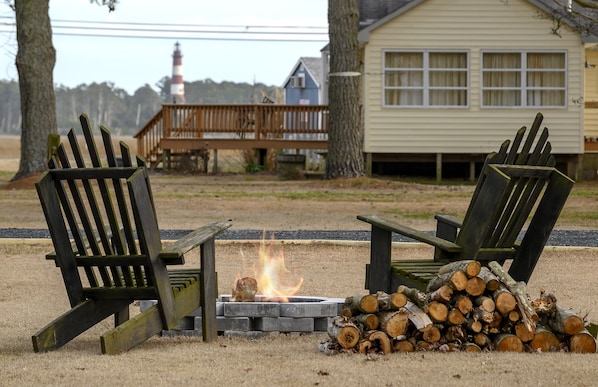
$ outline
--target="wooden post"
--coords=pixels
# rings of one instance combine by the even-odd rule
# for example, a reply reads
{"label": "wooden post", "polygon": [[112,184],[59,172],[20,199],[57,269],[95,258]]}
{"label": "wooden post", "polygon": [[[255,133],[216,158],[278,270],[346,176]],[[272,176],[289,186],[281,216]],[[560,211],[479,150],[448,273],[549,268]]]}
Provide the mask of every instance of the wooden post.
{"label": "wooden post", "polygon": [[436,156],[436,182],[439,183],[442,181],[442,155],[441,153],[437,153]]}

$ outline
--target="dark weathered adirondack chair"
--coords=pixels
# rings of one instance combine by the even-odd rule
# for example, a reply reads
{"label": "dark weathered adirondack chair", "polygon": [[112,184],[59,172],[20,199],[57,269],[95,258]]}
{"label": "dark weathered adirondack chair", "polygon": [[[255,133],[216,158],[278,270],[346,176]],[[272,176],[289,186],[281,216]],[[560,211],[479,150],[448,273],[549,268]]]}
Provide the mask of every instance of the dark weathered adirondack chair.
{"label": "dark weathered adirondack chair", "polygon": [[[546,130],[533,152],[521,151],[525,165],[517,165],[516,159],[507,155],[516,155],[522,136],[518,135],[514,142],[514,153],[506,151],[508,144],[496,154],[489,155],[463,221],[449,217],[437,216],[440,231],[435,236],[374,215],[357,217],[361,220],[370,223],[372,227],[370,264],[366,268],[366,287],[373,293],[379,290],[391,292],[400,284],[425,290],[429,281],[434,278],[442,265],[455,260],[476,259],[484,263],[494,260],[503,263],[507,260],[512,260],[509,272],[517,281],[528,281],[569,194],[574,182],[555,168],[553,159],[550,155],[550,144],[546,142]],[[398,233],[435,247],[434,259],[424,260],[411,260],[407,259],[391,260],[392,233]],[[531,216],[527,230],[522,229]],[[497,160],[504,164],[493,164]]]}
{"label": "dark weathered adirondack chair", "polygon": [[[46,257],[54,260],[61,271],[71,309],[32,336],[35,352],[57,349],[88,329],[111,315],[115,316],[115,327],[101,336],[101,353],[114,354],[128,350],[163,330],[173,328],[180,319],[200,307],[202,311],[204,340],[211,341],[217,336],[215,303],[217,294],[214,241],[216,235],[230,226],[230,222],[211,223],[164,248],[161,241],[147,171],[142,160],[138,159],[135,168],[125,144],[121,144],[122,166],[118,167],[109,132],[102,127],[102,133],[108,166],[103,167],[86,117],[81,118],[91,164],[87,167],[73,130],[68,136],[77,167],[71,167],[65,146],[61,144],[56,151],[57,156],[50,161],[50,170],[41,175],[36,186],[55,250]],[[199,269],[168,270],[167,265],[183,264],[187,253],[199,246]],[[158,300],[157,304],[129,319],[129,307],[135,300]]]}

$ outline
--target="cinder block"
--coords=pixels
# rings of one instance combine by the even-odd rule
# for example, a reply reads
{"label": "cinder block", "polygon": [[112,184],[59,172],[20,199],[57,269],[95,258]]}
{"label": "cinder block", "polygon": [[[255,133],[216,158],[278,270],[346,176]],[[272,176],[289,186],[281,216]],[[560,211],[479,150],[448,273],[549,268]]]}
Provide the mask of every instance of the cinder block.
{"label": "cinder block", "polygon": [[[231,317],[217,316],[217,331],[221,332],[228,331],[249,331],[253,330],[253,319],[246,317]],[[201,317],[198,322],[196,319],[196,326],[198,323],[201,327]]]}
{"label": "cinder block", "polygon": [[259,339],[267,336],[270,335],[270,332],[254,331],[243,332],[241,331],[224,331],[223,336],[226,337],[241,337],[249,339]]}
{"label": "cinder block", "polygon": [[264,317],[262,318],[256,318],[254,322],[255,330],[267,332],[313,332],[314,328],[314,318],[298,318],[280,317],[276,318]]}
{"label": "cinder block", "polygon": [[321,318],[314,318],[314,332],[326,332],[328,331],[328,327],[331,323],[331,321],[333,317],[323,317]]}
{"label": "cinder block", "polygon": [[242,302],[232,302],[224,304],[224,316],[229,317],[278,317],[280,313],[279,303],[276,303]]}
{"label": "cinder block", "polygon": [[193,330],[168,330],[166,331],[162,331],[161,334],[162,337],[199,337],[203,336],[201,331]]}
{"label": "cinder block", "polygon": [[337,306],[335,303],[325,302],[305,302],[301,303],[284,303],[280,304],[280,317],[287,317],[302,318],[311,317],[332,317],[337,315]]}

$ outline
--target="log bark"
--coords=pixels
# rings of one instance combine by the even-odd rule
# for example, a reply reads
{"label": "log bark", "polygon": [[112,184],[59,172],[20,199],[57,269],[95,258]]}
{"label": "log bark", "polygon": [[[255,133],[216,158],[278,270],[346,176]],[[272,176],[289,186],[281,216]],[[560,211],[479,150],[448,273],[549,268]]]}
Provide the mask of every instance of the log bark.
{"label": "log bark", "polygon": [[384,292],[380,291],[376,293],[376,297],[378,301],[378,310],[398,310],[403,307],[404,307],[408,300],[407,296],[402,293],[396,293],[388,294]]}
{"label": "log bark", "polygon": [[555,296],[549,293],[545,293],[544,291],[541,291],[540,297],[532,302],[532,306],[538,315],[542,316],[547,315],[552,315],[556,310],[557,304],[557,300]]}
{"label": "log bark", "polygon": [[397,293],[403,294],[412,302],[421,307],[425,305],[427,301],[427,294],[417,289],[408,287],[403,285],[400,285],[397,290]]}
{"label": "log bark", "polygon": [[412,302],[408,302],[405,306],[405,308],[409,313],[408,317],[412,324],[420,331],[424,330],[433,325],[433,323],[429,316],[420,308]]}
{"label": "log bark", "polygon": [[389,336],[393,338],[406,334],[409,318],[408,320],[409,313],[407,309],[402,309],[398,311],[386,311],[378,312],[378,316],[380,323],[379,327],[381,331],[385,332]]}
{"label": "log bark", "polygon": [[476,276],[480,273],[482,267],[480,261],[470,260],[463,260],[449,263],[441,267],[438,272],[439,275],[450,273],[457,270],[463,271],[467,275],[468,279]]}
{"label": "log bark", "polygon": [[347,349],[355,347],[359,341],[361,333],[357,326],[352,322],[340,316],[333,317],[328,327],[328,333],[331,338],[340,344],[343,348]]}
{"label": "log bark", "polygon": [[499,279],[486,267],[482,267],[479,275],[478,276],[483,279],[486,285],[486,289],[491,292],[499,288],[500,283]]}
{"label": "log bark", "polygon": [[355,317],[356,321],[364,326],[368,330],[374,330],[378,329],[379,325],[379,319],[377,315],[375,314],[369,313],[371,314],[361,314]]}
{"label": "log bark", "polygon": [[357,315],[356,311],[363,313],[375,313],[378,308],[378,301],[375,295],[369,294],[359,294],[354,296],[346,298],[345,303],[345,307],[349,308],[353,314],[353,315]]}
{"label": "log bark", "polygon": [[525,343],[533,340],[535,333],[536,327],[534,326],[532,330],[529,330],[526,324],[522,322],[520,322],[515,324],[514,329],[515,334],[521,341]]}
{"label": "log bark", "polygon": [[469,342],[467,342],[463,344],[463,351],[468,352],[481,352],[482,350],[477,344]]}
{"label": "log bark", "polygon": [[569,309],[565,309],[561,307],[557,306],[554,314],[548,320],[549,327],[555,332],[563,333],[567,335],[574,335],[580,332],[584,329],[584,323],[582,318],[573,311]]}
{"label": "log bark", "polygon": [[535,323],[539,321],[539,317],[531,305],[529,300],[525,291],[525,283],[518,283],[505,271],[499,263],[495,261],[491,261],[488,265],[490,269],[516,298],[517,303],[521,316],[522,321],[527,325],[530,330],[535,326]]}
{"label": "log bark", "polygon": [[494,312],[495,308],[496,310],[496,305],[493,299],[493,298],[486,296],[479,296],[474,299],[474,305],[478,306],[485,310],[489,312]]}
{"label": "log bark", "polygon": [[468,336],[466,330],[461,326],[451,326],[446,329],[445,334],[444,334],[447,341],[452,342],[457,342],[461,343],[466,341]]}
{"label": "log bark", "polygon": [[428,283],[427,291],[432,292],[444,285],[448,285],[452,287],[455,291],[460,291],[464,290],[467,284],[468,276],[461,270],[455,270],[455,271],[437,276]]}

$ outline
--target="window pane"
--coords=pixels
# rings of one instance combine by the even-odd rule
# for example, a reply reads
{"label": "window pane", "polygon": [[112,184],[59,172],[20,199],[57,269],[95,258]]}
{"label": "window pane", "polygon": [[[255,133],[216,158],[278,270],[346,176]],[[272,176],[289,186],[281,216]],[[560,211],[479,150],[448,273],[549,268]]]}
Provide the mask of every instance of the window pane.
{"label": "window pane", "polygon": [[385,54],[385,68],[423,68],[423,53],[397,52],[390,52]]}
{"label": "window pane", "polygon": [[386,71],[385,74],[385,86],[402,87],[421,87],[423,84],[423,71]]}
{"label": "window pane", "polygon": [[521,53],[483,53],[483,69],[517,69],[521,68]]}
{"label": "window pane", "polygon": [[527,53],[527,69],[565,69],[565,53]]}
{"label": "window pane", "polygon": [[419,90],[385,90],[385,101],[387,105],[415,106],[421,106],[423,103],[423,91]]}
{"label": "window pane", "polygon": [[467,53],[442,53],[434,52],[429,54],[429,68],[443,68],[450,69],[448,68],[467,69]]}
{"label": "window pane", "polygon": [[467,73],[463,71],[430,71],[429,77],[430,87],[467,87]]}
{"label": "window pane", "polygon": [[485,90],[483,93],[484,106],[521,106],[521,93],[517,90]]}
{"label": "window pane", "polygon": [[534,87],[565,87],[565,76],[564,72],[527,72],[527,86]]}
{"label": "window pane", "polygon": [[565,94],[564,90],[531,90],[527,92],[528,106],[564,106],[565,102]]}
{"label": "window pane", "polygon": [[521,72],[489,72],[487,71],[483,73],[483,87],[521,87]]}
{"label": "window pane", "polygon": [[430,105],[435,106],[467,106],[467,90],[431,90],[429,95],[430,101]]}

